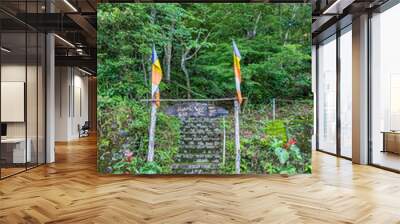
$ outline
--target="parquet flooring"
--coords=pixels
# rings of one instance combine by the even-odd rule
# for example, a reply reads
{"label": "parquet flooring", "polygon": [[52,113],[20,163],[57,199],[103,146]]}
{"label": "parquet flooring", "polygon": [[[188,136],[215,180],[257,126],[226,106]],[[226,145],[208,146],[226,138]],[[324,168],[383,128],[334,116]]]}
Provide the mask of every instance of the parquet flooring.
{"label": "parquet flooring", "polygon": [[312,175],[299,175],[290,177],[270,176],[211,177],[207,176],[175,177],[171,176],[157,177],[101,176],[96,173],[96,145],[94,136],[85,139],[67,144],[57,144],[56,163],[40,167],[7,179],[0,181],[0,223],[160,223],[312,223],[366,223],[377,224],[400,223],[400,175],[368,166],[352,165],[350,161],[336,158],[316,151],[313,155],[314,170]]}

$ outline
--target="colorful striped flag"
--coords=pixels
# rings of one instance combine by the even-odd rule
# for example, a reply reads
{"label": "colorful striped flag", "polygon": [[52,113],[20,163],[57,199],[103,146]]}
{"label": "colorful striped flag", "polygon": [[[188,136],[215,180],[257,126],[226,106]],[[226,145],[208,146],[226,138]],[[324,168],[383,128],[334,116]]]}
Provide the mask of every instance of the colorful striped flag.
{"label": "colorful striped flag", "polygon": [[233,60],[235,77],[236,91],[237,91],[236,96],[240,104],[241,104],[243,100],[242,97],[240,88],[241,78],[240,64],[241,56],[239,51],[233,39]]}
{"label": "colorful striped flag", "polygon": [[162,75],[162,72],[160,62],[159,60],[154,46],[153,45],[152,54],[152,99],[156,99],[156,104],[158,108],[160,105],[160,98],[159,85],[161,81],[163,73]]}

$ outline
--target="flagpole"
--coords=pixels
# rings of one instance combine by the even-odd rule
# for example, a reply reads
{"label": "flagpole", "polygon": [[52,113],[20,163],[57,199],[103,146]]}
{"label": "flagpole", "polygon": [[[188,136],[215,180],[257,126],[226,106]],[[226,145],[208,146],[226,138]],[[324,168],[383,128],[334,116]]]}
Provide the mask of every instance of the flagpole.
{"label": "flagpole", "polygon": [[[152,101],[151,104],[151,115],[150,119],[149,138],[148,149],[147,158],[147,162],[153,162],[154,158],[154,152],[155,138],[156,118],[157,107],[155,99],[153,92],[153,90],[151,90]],[[155,46],[153,43],[153,51],[155,51]],[[152,83],[154,76],[153,78],[153,74],[151,77],[151,81]]]}
{"label": "flagpole", "polygon": [[148,162],[152,162],[154,159],[154,152],[155,136],[156,118],[156,110],[157,112],[156,102],[154,101],[152,102],[151,103],[151,115],[149,133],[149,138],[148,151],[147,160]]}
{"label": "flagpole", "polygon": [[240,89],[240,84],[241,80],[240,75],[240,60],[241,58],[239,50],[238,50],[235,42],[232,38],[233,54],[235,79],[236,91],[237,91],[236,98],[234,101],[234,105],[235,135],[235,151],[236,155],[235,164],[235,168],[236,174],[240,174],[240,161],[241,157],[240,152],[240,126],[239,122],[240,104],[242,103],[242,99]]}
{"label": "flagpole", "polygon": [[240,151],[240,134],[239,119],[240,105],[237,99],[235,100],[234,101],[234,109],[235,127],[235,154],[236,152],[235,166],[236,174],[240,174],[240,158],[241,160]]}

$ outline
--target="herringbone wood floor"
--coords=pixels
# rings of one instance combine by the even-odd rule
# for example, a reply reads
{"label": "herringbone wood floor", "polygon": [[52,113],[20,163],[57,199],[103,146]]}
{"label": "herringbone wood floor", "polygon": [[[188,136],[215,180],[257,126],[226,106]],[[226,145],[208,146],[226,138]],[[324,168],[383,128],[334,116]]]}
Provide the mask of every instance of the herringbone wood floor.
{"label": "herringbone wood floor", "polygon": [[0,223],[172,223],[371,223],[375,224],[400,223],[400,175],[371,167],[354,165],[348,161],[317,152],[313,155],[314,174],[310,175],[300,175],[287,178],[278,176],[205,177],[142,177],[120,176],[101,176],[96,173],[96,146],[94,137],[67,144],[57,144],[57,163],[43,166],[19,175],[0,181]]}

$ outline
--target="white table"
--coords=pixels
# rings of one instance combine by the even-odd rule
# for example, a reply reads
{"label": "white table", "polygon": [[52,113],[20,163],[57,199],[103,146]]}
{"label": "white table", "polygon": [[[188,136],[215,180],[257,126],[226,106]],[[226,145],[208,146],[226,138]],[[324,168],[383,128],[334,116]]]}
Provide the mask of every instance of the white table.
{"label": "white table", "polygon": [[26,149],[27,149],[25,152],[25,138],[4,138],[6,139],[1,139],[1,144],[4,145],[14,145],[13,152],[13,163],[22,163],[31,162],[31,148],[32,142],[30,138],[27,138],[26,141],[28,143]]}

